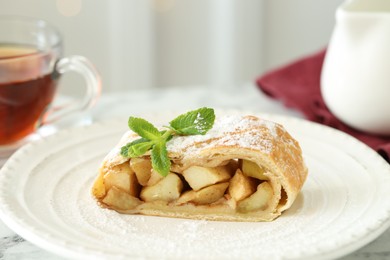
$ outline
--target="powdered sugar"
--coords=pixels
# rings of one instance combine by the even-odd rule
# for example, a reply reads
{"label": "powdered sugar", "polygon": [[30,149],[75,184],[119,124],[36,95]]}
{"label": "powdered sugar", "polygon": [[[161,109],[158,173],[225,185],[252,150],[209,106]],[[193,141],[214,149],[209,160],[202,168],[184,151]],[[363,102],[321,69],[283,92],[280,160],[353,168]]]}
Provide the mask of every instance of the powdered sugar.
{"label": "powdered sugar", "polygon": [[[249,116],[224,116],[216,120],[212,129],[206,135],[181,136],[177,136],[167,143],[168,151],[179,153],[196,153],[203,149],[206,149],[216,145],[231,146],[238,146],[253,149],[259,149],[270,154],[273,148],[273,139],[277,137],[277,124],[272,122]],[[263,128],[263,131],[258,130]],[[195,147],[194,144],[198,144]]]}
{"label": "powdered sugar", "polygon": [[197,130],[202,131],[204,130],[206,123],[204,120],[204,119],[201,114],[202,113],[197,113],[197,116],[195,120],[194,121],[195,126]]}
{"label": "powdered sugar", "polygon": [[[227,115],[217,118],[212,128],[204,135],[174,136],[167,144],[167,152],[179,154],[185,157],[189,155],[193,155],[201,152],[202,150],[218,146],[234,147],[237,146],[243,148],[258,150],[269,154],[273,152],[275,140],[279,139],[278,130],[282,129],[278,124],[271,121],[265,120],[252,116]],[[128,159],[120,156],[120,148],[130,142],[140,137],[131,131],[127,131],[122,137],[120,141],[114,149],[106,156],[105,161],[110,164],[118,164]]]}

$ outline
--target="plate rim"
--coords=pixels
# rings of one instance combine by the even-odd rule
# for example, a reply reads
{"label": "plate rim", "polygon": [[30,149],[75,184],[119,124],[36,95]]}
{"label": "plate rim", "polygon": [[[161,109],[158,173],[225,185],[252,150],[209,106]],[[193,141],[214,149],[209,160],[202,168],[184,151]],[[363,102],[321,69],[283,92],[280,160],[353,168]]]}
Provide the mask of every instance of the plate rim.
{"label": "plate rim", "polygon": [[[45,145],[48,140],[59,140],[72,135],[81,131],[85,131],[92,128],[101,128],[106,129],[107,125],[119,125],[123,123],[123,118],[114,119],[101,121],[85,126],[71,128],[60,131],[52,135],[28,144],[22,147],[13,154],[0,171],[0,202],[4,202],[4,194],[6,190],[2,184],[7,171],[12,171],[13,166],[18,164],[20,156],[37,146]],[[357,139],[339,130],[313,122],[304,119],[277,114],[263,113],[245,111],[241,110],[221,110],[226,113],[252,114],[262,118],[278,122],[290,122],[293,124],[304,124],[310,128],[315,127],[317,131],[326,131],[333,135],[339,136],[356,146],[357,145],[362,149],[369,153],[390,173],[390,166],[379,154],[368,146]],[[85,251],[82,247],[75,251],[67,248],[62,245],[49,242],[44,238],[36,236],[33,232],[26,232],[23,225],[28,223],[18,223],[14,216],[9,215],[7,204],[0,203],[0,219],[8,226],[18,234],[35,245],[43,249],[62,256],[79,258],[90,254],[89,250]],[[323,254],[324,258],[331,257],[340,257],[350,253],[358,249],[372,241],[378,237],[390,227],[390,208],[387,208],[386,215],[381,218],[375,228],[369,228],[369,232],[364,233],[369,234],[371,238],[363,240],[355,239],[349,248],[341,254],[337,252],[329,252],[328,256]],[[111,132],[120,132],[118,129]],[[96,254],[97,258],[102,254]],[[164,113],[155,113],[159,115]],[[112,131],[106,131],[107,134]],[[313,256],[319,257],[317,254]]]}

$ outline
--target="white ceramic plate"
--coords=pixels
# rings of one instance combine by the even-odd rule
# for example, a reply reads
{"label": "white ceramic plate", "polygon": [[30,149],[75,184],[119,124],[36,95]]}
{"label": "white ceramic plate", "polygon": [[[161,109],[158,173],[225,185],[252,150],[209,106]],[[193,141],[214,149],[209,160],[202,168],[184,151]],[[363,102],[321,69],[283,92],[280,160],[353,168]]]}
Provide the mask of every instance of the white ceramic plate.
{"label": "white ceramic plate", "polygon": [[[142,216],[121,215],[113,211],[99,208],[90,195],[90,189],[100,163],[105,155],[116,143],[126,129],[125,120],[99,123],[95,125],[64,131],[24,147],[15,153],[0,172],[0,214],[3,221],[24,238],[45,249],[63,256],[75,258],[127,258],[131,257],[160,258],[258,258],[266,259],[333,258],[345,255],[372,241],[390,226],[390,169],[387,163],[372,150],[349,136],[332,129],[298,119],[263,115],[268,118],[283,124],[301,144],[309,170],[309,176],[301,193],[292,207],[276,220],[269,223],[242,223],[198,221]],[[173,115],[159,116],[154,115],[148,118],[158,123],[169,121]]]}

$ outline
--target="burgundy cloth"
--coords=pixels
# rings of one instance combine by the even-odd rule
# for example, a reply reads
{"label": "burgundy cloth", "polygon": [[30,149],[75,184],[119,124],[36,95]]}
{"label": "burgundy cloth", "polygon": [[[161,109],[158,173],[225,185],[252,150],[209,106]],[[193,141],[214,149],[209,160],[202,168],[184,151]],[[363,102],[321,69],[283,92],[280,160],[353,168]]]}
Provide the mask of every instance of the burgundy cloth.
{"label": "burgundy cloth", "polygon": [[340,121],[328,110],[322,98],[320,90],[320,78],[322,66],[326,51],[323,50],[319,52],[301,59],[285,66],[269,72],[257,79],[256,83],[264,93],[273,98],[280,100],[288,107],[301,111],[309,120],[333,127],[349,134],[355,137],[377,151],[390,163],[390,137],[377,136],[368,134],[351,128]]}

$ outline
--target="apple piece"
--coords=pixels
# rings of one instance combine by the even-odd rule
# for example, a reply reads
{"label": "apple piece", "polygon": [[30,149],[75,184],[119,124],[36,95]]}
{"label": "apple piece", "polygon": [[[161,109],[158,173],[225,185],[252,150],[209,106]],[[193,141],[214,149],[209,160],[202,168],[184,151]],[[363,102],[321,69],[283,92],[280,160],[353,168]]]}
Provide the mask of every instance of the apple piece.
{"label": "apple piece", "polygon": [[204,188],[198,191],[191,190],[186,192],[177,200],[177,204],[182,204],[190,202],[197,204],[209,204],[214,202],[218,200],[223,197],[226,190],[229,185],[228,181],[223,183],[215,184]]}
{"label": "apple piece", "polygon": [[178,174],[181,174],[181,170],[183,166],[175,163],[172,163],[171,166],[170,171]]}
{"label": "apple piece", "polygon": [[150,177],[146,185],[147,186],[153,186],[163,179],[165,177],[163,176],[153,169],[152,168]]}
{"label": "apple piece", "polygon": [[202,189],[196,192],[197,194],[196,199],[192,202],[199,204],[207,204],[212,203],[222,198],[225,193],[225,192],[229,185],[229,181],[224,183],[219,183]]}
{"label": "apple piece", "polygon": [[259,166],[255,163],[251,161],[243,159],[244,160],[240,160],[241,165],[241,169],[243,173],[247,176],[259,179],[260,180],[268,180],[268,177],[264,175],[265,171],[265,169]]}
{"label": "apple piece", "polygon": [[98,178],[95,181],[93,185],[92,192],[93,195],[97,198],[102,198],[106,195],[106,191],[104,183],[104,175],[100,170]]}
{"label": "apple piece", "polygon": [[192,190],[190,190],[185,192],[179,197],[179,198],[176,202],[176,204],[180,205],[186,203],[190,202],[196,198],[196,191]]}
{"label": "apple piece", "polygon": [[132,158],[130,161],[130,166],[133,171],[134,171],[138,181],[142,186],[146,186],[151,175],[152,165],[150,160],[145,158]]}
{"label": "apple piece", "polygon": [[225,197],[227,199],[226,203],[230,208],[235,210],[237,206],[237,201],[235,201],[235,200],[231,198],[229,194],[226,194]]}
{"label": "apple piece", "polygon": [[142,188],[140,195],[141,199],[147,202],[158,201],[158,200],[170,202],[179,198],[183,187],[183,184],[181,180],[177,175],[173,173],[169,173],[166,177],[164,177],[158,182],[152,186],[146,186]]}
{"label": "apple piece", "polygon": [[133,196],[138,196],[139,192],[139,185],[136,177],[134,172],[132,170],[127,162],[119,165],[117,165],[108,170],[108,172],[104,175],[104,179],[105,189],[108,190],[112,188],[114,186],[121,189],[126,192]]}
{"label": "apple piece", "polygon": [[138,198],[132,196],[120,189],[114,186],[107,192],[107,194],[105,197],[102,201],[105,204],[114,208],[122,210],[128,210],[133,209],[142,203]]}
{"label": "apple piece", "polygon": [[227,166],[209,167],[193,166],[183,171],[183,175],[185,179],[193,190],[197,191],[205,187],[218,183],[227,181],[232,177],[229,173],[229,167]]}
{"label": "apple piece", "polygon": [[257,188],[257,191],[247,198],[239,202],[238,201],[237,210],[241,212],[248,212],[258,210],[264,210],[268,205],[268,203],[273,195],[273,191],[271,186],[268,182],[264,182],[260,184],[259,184]]}
{"label": "apple piece", "polygon": [[231,197],[236,201],[240,201],[248,197],[253,194],[256,190],[256,185],[255,180],[251,178],[244,175],[240,169],[237,169],[237,170],[235,174],[230,181],[229,187],[228,191]]}

